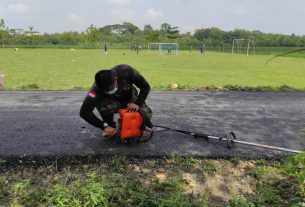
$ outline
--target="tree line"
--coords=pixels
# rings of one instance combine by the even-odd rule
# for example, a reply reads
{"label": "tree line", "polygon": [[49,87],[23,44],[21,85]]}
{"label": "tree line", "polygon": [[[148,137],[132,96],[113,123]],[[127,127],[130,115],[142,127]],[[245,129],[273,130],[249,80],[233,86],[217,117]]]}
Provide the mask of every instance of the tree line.
{"label": "tree line", "polygon": [[185,33],[181,33],[178,27],[165,23],[161,24],[159,29],[155,29],[150,25],[148,24],[144,26],[143,30],[129,22],[124,22],[121,24],[107,25],[103,27],[98,27],[94,25],[90,25],[85,31],[81,32],[74,32],[76,31],[57,33],[47,33],[41,34],[32,27],[30,27],[26,30],[6,27],[4,19],[0,19],[0,41],[3,45],[16,46],[14,45],[23,46],[21,45],[32,47],[39,46],[59,46],[102,47],[106,44],[114,48],[126,48],[134,44],[140,45],[144,49],[148,43],[155,42],[177,42],[181,49],[199,48],[201,44],[207,47],[231,47],[233,40],[242,38],[254,40],[257,47],[305,47],[305,35],[301,36],[293,34],[289,35],[279,34],[264,33],[258,30],[252,31],[241,29],[236,29],[232,31],[224,31],[216,27],[210,28],[204,28],[196,29],[193,35],[189,32]]}

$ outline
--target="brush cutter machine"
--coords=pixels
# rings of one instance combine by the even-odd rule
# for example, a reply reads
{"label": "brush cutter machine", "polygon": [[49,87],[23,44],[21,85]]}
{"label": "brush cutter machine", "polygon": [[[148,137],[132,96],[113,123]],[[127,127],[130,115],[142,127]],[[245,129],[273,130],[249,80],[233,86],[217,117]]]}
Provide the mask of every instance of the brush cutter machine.
{"label": "brush cutter machine", "polygon": [[[151,139],[154,134],[165,131],[173,131],[185,134],[190,135],[196,138],[203,138],[207,140],[217,140],[220,142],[224,142],[228,148],[232,147],[234,143],[236,143],[253,146],[283,151],[295,153],[300,153],[302,151],[285,148],[255,143],[237,140],[236,139],[236,135],[232,132],[218,136],[216,136],[188,131],[179,129],[175,129],[163,126],[157,125],[153,126],[144,122],[146,122],[143,116],[140,112],[128,112],[124,109],[120,109],[119,112],[120,117],[119,120],[119,134],[121,142],[125,144],[138,143],[142,142],[146,142]],[[150,125],[151,127],[146,126]]]}

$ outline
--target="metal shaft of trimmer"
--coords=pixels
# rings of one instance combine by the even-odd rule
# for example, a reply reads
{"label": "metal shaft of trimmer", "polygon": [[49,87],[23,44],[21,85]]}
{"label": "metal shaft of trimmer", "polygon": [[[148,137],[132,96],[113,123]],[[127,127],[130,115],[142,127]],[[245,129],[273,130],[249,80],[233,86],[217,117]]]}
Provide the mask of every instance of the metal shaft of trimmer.
{"label": "metal shaft of trimmer", "polygon": [[296,153],[302,153],[302,151],[298,150],[297,150],[286,148],[274,146],[263,144],[254,143],[250,142],[236,140],[232,140],[233,143],[237,143],[247,145],[255,146],[265,148],[272,149],[276,150],[289,152]]}

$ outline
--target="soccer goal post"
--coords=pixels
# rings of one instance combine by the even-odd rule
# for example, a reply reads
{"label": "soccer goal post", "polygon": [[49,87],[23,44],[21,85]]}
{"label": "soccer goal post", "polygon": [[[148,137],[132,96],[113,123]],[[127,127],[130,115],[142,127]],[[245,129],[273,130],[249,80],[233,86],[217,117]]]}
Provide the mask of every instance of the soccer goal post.
{"label": "soccer goal post", "polygon": [[246,53],[248,57],[250,51],[252,50],[252,51],[255,56],[255,47],[254,40],[248,39],[234,39],[232,45],[232,54],[237,53],[239,54]]}
{"label": "soccer goal post", "polygon": [[169,55],[173,54],[178,55],[179,49],[179,44],[177,43],[148,43],[148,52],[154,51],[158,51],[160,55],[168,54]]}

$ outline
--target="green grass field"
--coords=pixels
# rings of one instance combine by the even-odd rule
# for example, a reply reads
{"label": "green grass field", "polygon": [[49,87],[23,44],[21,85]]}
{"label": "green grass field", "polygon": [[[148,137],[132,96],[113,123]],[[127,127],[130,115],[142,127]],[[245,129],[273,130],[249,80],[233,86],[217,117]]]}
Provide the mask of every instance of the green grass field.
{"label": "green grass field", "polygon": [[208,86],[222,87],[230,85],[246,86],[253,87],[268,87],[271,89],[277,89],[284,85],[299,90],[305,90],[305,58],[283,57],[276,58],[265,66],[265,61],[273,56],[269,55],[257,55],[253,56],[239,55],[233,55],[226,53],[222,53],[206,52],[203,56],[196,50],[191,54],[187,51],[180,51],[180,55],[165,55],[161,56],[156,53],[149,53],[146,51],[141,51],[139,55],[129,50],[110,50],[109,55],[104,55],[103,50],[97,49],[78,49],[74,52],[68,49],[28,49],[22,48],[15,52],[12,48],[5,49],[0,48],[0,72],[5,75],[5,83],[7,89],[31,89],[56,90],[87,89],[92,85],[94,76],[97,70],[110,68],[115,65],[123,63],[132,65],[142,73],[147,79],[154,90],[167,89],[169,84],[172,82],[178,83],[180,88],[187,89],[204,88]]}

